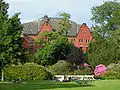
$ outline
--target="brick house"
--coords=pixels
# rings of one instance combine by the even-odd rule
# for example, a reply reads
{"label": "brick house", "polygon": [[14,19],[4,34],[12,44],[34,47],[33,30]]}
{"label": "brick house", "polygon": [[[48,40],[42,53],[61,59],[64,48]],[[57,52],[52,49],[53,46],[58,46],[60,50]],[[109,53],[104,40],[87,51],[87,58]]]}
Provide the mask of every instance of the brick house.
{"label": "brick house", "polygon": [[[50,17],[48,18],[47,16],[43,16],[45,17],[37,21],[34,21],[26,23],[23,24],[24,27],[23,32],[24,37],[22,38],[24,38],[24,42],[23,44],[24,48],[28,48],[33,50],[31,51],[35,51],[39,48],[41,47],[39,46],[38,46],[32,43],[32,41],[37,39],[40,38],[40,33],[44,32],[45,30],[49,31],[54,30],[52,31],[56,31],[58,23],[61,21],[61,18],[50,18]],[[93,36],[92,36],[90,28],[85,24],[87,23],[82,23],[84,24],[80,25],[73,21],[69,21],[71,22],[71,28],[72,29],[68,30],[67,37],[69,42],[73,42],[76,47],[82,48],[83,52],[85,53],[88,47],[89,42],[93,40]]]}

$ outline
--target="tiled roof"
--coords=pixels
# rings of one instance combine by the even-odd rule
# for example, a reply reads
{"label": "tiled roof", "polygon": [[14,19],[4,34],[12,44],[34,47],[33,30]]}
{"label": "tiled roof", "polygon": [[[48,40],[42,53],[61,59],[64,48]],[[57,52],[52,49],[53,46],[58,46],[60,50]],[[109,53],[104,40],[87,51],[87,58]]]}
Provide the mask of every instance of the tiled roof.
{"label": "tiled roof", "polygon": [[[27,23],[25,23],[23,24],[24,28],[23,32],[26,34],[28,34],[37,35],[40,30],[40,27],[44,24],[45,20],[43,19],[40,20],[36,21],[38,20]],[[80,26],[81,25],[79,25],[73,21],[71,21],[71,23],[72,25],[70,30],[68,30],[68,34],[66,35],[71,36],[76,36],[79,30]],[[61,21],[61,18],[49,18],[49,22],[52,27],[52,28],[56,30],[59,22]]]}
{"label": "tiled roof", "polygon": [[25,34],[37,34],[38,30],[38,22],[36,21],[31,21],[33,22],[24,23],[23,26],[24,26],[23,31]]}

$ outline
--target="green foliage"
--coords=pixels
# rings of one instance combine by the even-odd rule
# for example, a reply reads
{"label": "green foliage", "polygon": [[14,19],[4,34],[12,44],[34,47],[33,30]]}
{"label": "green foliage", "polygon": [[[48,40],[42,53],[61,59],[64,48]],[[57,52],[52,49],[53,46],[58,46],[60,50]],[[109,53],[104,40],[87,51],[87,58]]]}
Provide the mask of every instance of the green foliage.
{"label": "green foliage", "polygon": [[120,79],[120,75],[119,72],[112,71],[108,71],[104,76],[105,79]]}
{"label": "green foliage", "polygon": [[119,26],[120,22],[120,4],[119,2],[109,1],[99,6],[93,7],[92,10],[92,19],[95,23],[94,32],[93,31],[94,38],[95,40],[89,44],[88,53],[87,51],[88,56],[88,60],[87,61],[92,67],[93,68],[97,65],[99,64],[103,64],[108,65],[111,63],[115,63],[119,61],[120,59],[120,45],[119,40],[120,42],[119,38],[120,36],[119,32],[120,34],[120,24]]}
{"label": "green foliage", "polygon": [[38,63],[44,65],[50,65],[55,63],[59,60],[65,59],[65,57],[68,53],[71,48],[71,44],[68,42],[66,38],[62,36],[58,36],[55,40],[52,40],[52,43],[47,43],[43,48],[39,49],[36,53],[36,58],[38,59]]}
{"label": "green foliage", "polygon": [[26,80],[45,80],[53,78],[51,77],[52,75],[51,76],[50,72],[47,71],[45,67],[38,65],[34,63],[27,63],[23,65],[10,66],[4,69],[5,79],[8,80],[15,80],[19,79]]}
{"label": "green foliage", "polygon": [[9,64],[15,62],[21,58],[21,51],[22,53],[21,49],[22,43],[21,45],[21,40],[20,35],[21,37],[22,26],[20,22],[20,21],[19,17],[18,19],[19,13],[16,14],[10,18],[8,18],[7,10],[9,6],[8,6],[7,2],[6,4],[3,0],[0,0],[0,7],[1,5],[0,10],[0,66],[2,66],[2,67],[7,64]]}
{"label": "green foliage", "polygon": [[60,23],[59,23],[57,28],[57,32],[61,35],[65,33],[66,37],[69,30],[71,27],[70,20],[69,20],[71,15],[65,12],[61,12],[63,13],[60,13],[61,18],[62,16]]}
{"label": "green foliage", "polygon": [[119,51],[120,49],[116,44],[117,43],[114,43],[112,39],[108,39],[101,38],[97,39],[93,42],[92,41],[89,45],[88,52],[87,56],[88,54],[88,58],[87,62],[92,66],[90,67],[95,68],[95,66],[99,65],[100,64],[109,65],[111,63],[115,63],[119,61],[120,59],[119,57],[120,53]]}
{"label": "green foliage", "polygon": [[56,75],[64,75],[68,73],[69,71],[69,65],[66,61],[62,60],[59,61],[55,64],[53,65],[49,68],[52,73]]}
{"label": "green foliage", "polygon": [[45,31],[43,32],[39,35],[41,37],[39,38],[38,38],[36,43],[41,46],[43,47],[47,44],[54,42],[52,41],[58,38],[59,34],[58,32],[50,31]]}
{"label": "green foliage", "polygon": [[9,4],[4,1],[5,0],[0,0],[0,7],[1,5],[0,10],[0,18],[1,22],[5,22],[3,21],[8,17],[8,13],[7,15],[8,11],[7,11],[9,7]]}
{"label": "green foliage", "polygon": [[120,63],[116,63],[118,64],[112,64],[108,65],[108,67],[109,71],[103,76],[107,79],[120,79]]}
{"label": "green foliage", "polygon": [[62,36],[65,32],[67,35],[68,30],[70,29],[71,25],[69,22],[70,16],[70,14],[64,12],[59,15],[62,17],[60,23],[59,22],[58,27],[56,31],[57,32],[52,31],[48,32],[49,31],[46,31],[40,34],[40,39],[37,40],[37,44],[41,46],[41,48],[37,51],[35,55],[38,60],[37,59],[37,63],[41,64],[45,66],[46,65],[50,65],[54,64],[59,60],[64,60],[66,55],[67,55],[70,50],[71,50],[72,44],[68,42],[67,37]]}
{"label": "green foliage", "polygon": [[104,37],[107,35],[105,34],[109,34],[110,31],[112,31],[116,30],[120,28],[120,24],[119,26],[120,22],[120,18],[119,20],[120,16],[120,3],[118,2],[112,1],[108,1],[103,4],[99,6],[96,6],[92,8],[92,18],[91,18],[94,23],[95,21],[95,25],[96,29],[94,29],[98,32]]}
{"label": "green foliage", "polygon": [[[66,57],[67,59],[67,61],[71,62],[72,66],[83,64],[85,61],[85,55],[83,53],[81,48],[76,48],[78,47],[73,46],[71,50]],[[74,68],[74,67],[73,66],[73,68]]]}
{"label": "green foliage", "polygon": [[76,70],[73,72],[77,75],[92,75],[93,74],[92,70],[88,67],[84,67],[84,68],[77,70]]}

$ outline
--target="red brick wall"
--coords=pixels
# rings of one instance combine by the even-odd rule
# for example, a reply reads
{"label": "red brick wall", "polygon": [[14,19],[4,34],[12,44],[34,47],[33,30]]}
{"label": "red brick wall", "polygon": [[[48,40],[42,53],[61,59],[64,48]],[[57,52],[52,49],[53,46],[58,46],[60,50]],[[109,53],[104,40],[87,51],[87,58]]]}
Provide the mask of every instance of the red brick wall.
{"label": "red brick wall", "polygon": [[81,47],[84,53],[85,52],[86,52],[89,42],[92,41],[93,38],[91,34],[90,30],[86,24],[83,24],[80,28],[77,36],[75,40],[75,44],[73,44],[77,47]]}
{"label": "red brick wall", "polygon": [[39,34],[45,31],[46,30],[47,31],[51,31],[52,29],[52,27],[49,22],[45,22],[40,28]]}
{"label": "red brick wall", "polygon": [[[29,39],[31,38],[36,41],[39,37],[40,39],[40,36],[39,35],[46,30],[49,31],[53,30],[52,29],[51,25],[47,22],[45,22],[40,28],[39,33],[38,31],[38,35],[34,36],[28,36],[24,37],[23,47],[26,48],[30,48],[30,44]],[[39,48],[41,47],[36,45],[34,44],[33,44],[33,52],[37,50]]]}

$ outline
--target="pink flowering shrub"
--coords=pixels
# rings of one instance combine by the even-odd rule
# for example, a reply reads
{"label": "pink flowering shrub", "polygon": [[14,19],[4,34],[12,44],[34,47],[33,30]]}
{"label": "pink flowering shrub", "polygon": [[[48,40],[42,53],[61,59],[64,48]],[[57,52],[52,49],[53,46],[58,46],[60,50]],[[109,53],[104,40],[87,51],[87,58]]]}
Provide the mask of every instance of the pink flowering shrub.
{"label": "pink flowering shrub", "polygon": [[99,65],[97,65],[94,71],[95,76],[102,76],[108,71],[107,67],[104,66],[106,65],[101,64]]}

